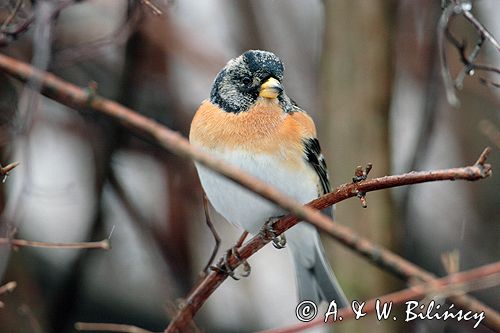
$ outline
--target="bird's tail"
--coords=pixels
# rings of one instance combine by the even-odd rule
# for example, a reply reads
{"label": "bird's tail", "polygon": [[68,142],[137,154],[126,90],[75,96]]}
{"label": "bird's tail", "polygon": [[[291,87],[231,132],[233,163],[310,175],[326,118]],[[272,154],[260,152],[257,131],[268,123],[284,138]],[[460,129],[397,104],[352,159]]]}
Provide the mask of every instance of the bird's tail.
{"label": "bird's tail", "polygon": [[318,303],[322,301],[330,302],[334,300],[339,308],[347,306],[348,302],[325,256],[324,250],[318,232],[314,226],[302,222],[286,232],[289,246],[292,253],[296,274],[299,301],[308,300]]}

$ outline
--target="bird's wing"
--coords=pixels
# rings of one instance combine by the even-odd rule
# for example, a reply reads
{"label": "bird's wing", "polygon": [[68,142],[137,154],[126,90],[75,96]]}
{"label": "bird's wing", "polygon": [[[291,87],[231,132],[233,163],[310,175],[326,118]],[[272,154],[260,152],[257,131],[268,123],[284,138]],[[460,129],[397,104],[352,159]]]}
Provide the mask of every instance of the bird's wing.
{"label": "bird's wing", "polygon": [[319,194],[325,194],[331,191],[331,187],[328,174],[326,163],[322,154],[318,139],[313,137],[304,139],[304,148],[305,158],[307,162],[315,171],[320,179],[321,185],[323,192]]}
{"label": "bird's wing", "polygon": [[325,194],[331,191],[331,185],[330,185],[327,167],[323,154],[321,152],[321,148],[318,140],[316,137],[316,129],[313,121],[308,114],[292,101],[293,103],[293,111],[290,115],[304,128],[304,136],[302,140],[304,157],[308,165],[312,167],[318,176],[321,184],[322,192],[320,195]]}

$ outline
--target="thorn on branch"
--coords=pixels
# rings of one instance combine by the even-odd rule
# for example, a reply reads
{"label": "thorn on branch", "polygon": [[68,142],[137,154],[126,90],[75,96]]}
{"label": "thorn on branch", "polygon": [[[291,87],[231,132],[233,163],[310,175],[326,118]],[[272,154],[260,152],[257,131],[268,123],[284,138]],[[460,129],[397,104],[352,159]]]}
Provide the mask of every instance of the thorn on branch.
{"label": "thorn on branch", "polygon": [[486,166],[485,163],[488,157],[491,153],[492,149],[490,147],[486,147],[481,154],[475,164],[475,165]]}
{"label": "thorn on branch", "polygon": [[475,164],[476,167],[480,168],[481,172],[481,177],[484,178],[488,177],[492,175],[492,169],[491,164],[485,163],[492,150],[490,147],[486,147],[481,154]]}
{"label": "thorn on branch", "polygon": [[478,159],[473,166],[468,168],[476,168],[480,171],[479,172],[475,171],[471,171],[472,173],[477,174],[479,178],[486,178],[492,175],[492,168],[491,164],[485,163],[492,150],[490,147],[486,147],[481,154]]}

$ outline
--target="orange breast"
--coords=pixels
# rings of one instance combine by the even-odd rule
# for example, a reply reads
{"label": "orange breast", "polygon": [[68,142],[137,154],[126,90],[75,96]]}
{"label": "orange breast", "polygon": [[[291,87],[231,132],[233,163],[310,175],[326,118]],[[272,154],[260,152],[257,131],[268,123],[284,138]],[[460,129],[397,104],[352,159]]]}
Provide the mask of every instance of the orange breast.
{"label": "orange breast", "polygon": [[204,101],[197,111],[191,125],[190,140],[193,144],[200,146],[207,150],[224,151],[243,150],[256,154],[269,154],[281,159],[290,166],[303,167],[303,139],[316,136],[314,124],[309,116],[304,112],[285,113],[277,103],[271,100],[261,99],[248,111],[236,114],[223,111],[209,101]]}

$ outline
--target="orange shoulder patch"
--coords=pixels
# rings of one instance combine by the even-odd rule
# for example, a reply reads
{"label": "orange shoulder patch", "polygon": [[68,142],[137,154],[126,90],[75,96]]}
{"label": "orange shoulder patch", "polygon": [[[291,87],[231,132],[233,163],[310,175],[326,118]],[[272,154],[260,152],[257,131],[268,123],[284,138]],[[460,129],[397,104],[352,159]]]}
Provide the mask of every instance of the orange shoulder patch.
{"label": "orange shoulder patch", "polygon": [[306,112],[301,111],[297,111],[290,114],[289,117],[299,124],[302,128],[307,137],[316,137],[316,130],[315,125],[312,119]]}

